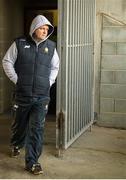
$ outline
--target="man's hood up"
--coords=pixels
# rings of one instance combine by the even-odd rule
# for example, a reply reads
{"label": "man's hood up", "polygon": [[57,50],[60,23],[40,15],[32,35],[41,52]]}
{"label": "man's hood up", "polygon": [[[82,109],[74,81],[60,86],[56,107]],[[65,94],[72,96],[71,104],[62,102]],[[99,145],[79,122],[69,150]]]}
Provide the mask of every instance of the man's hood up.
{"label": "man's hood up", "polygon": [[52,25],[45,16],[41,15],[37,15],[33,20],[30,27],[30,32],[29,33],[32,38],[33,38],[33,34],[37,28],[38,29],[40,26],[47,25],[49,26],[49,28],[48,34],[45,40],[53,33],[54,29],[54,27]]}

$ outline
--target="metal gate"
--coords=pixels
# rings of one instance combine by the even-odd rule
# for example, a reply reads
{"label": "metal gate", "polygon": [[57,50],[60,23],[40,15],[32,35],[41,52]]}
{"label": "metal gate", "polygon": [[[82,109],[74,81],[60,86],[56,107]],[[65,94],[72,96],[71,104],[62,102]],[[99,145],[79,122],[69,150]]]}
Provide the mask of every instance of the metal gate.
{"label": "metal gate", "polygon": [[94,72],[93,49],[93,43],[95,11],[95,0],[59,0],[58,3],[59,22],[58,23],[58,50],[61,62],[60,66],[60,70],[57,82],[57,123],[56,121],[57,129],[56,127],[57,147],[58,149],[62,148],[65,149],[69,147],[86,129],[92,125],[93,119],[93,86]]}

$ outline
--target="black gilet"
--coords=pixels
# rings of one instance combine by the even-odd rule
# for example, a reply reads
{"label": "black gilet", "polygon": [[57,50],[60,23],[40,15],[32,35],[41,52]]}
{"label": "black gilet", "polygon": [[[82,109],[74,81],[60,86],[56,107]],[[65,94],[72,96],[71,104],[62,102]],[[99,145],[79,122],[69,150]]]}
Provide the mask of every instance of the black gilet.
{"label": "black gilet", "polygon": [[52,41],[48,39],[45,41],[39,44],[38,47],[37,47],[35,42],[29,37],[28,38],[24,37],[20,37],[15,40],[17,48],[18,53],[17,58],[15,65],[15,69],[18,77],[18,80],[16,86],[16,95],[19,96],[35,97],[42,96],[49,96],[50,86],[49,77],[51,69],[51,60],[53,56],[55,47],[55,43]]}

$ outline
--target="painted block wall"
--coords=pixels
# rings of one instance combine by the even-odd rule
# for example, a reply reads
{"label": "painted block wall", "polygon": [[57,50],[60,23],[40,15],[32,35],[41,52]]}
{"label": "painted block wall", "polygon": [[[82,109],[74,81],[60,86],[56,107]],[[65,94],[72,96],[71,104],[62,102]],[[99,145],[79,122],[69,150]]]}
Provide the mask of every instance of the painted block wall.
{"label": "painted block wall", "polygon": [[101,72],[100,85],[100,108],[99,119],[98,124],[100,125],[119,128],[126,128],[126,28],[124,25],[120,25],[119,22],[115,22],[114,20],[109,17],[107,17],[103,16],[102,40],[101,43],[101,64],[100,68]]}
{"label": "painted block wall", "polygon": [[[97,124],[101,126],[113,127],[120,128],[126,128],[126,89],[126,0],[96,0],[96,18],[94,52],[95,52],[95,66],[94,68],[95,72],[94,77],[95,81],[94,90],[94,111],[96,115],[97,113],[96,120]],[[103,14],[107,14],[109,17],[113,17],[113,19],[109,18],[103,18]]]}

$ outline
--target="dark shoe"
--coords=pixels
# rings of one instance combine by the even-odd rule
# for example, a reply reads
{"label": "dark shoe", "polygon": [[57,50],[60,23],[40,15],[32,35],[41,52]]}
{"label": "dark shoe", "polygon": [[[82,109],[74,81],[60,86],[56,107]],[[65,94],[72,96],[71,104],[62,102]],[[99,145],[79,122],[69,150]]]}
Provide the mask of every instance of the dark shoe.
{"label": "dark shoe", "polygon": [[17,145],[16,147],[13,147],[11,155],[11,157],[18,157],[20,153],[19,147],[18,149]]}
{"label": "dark shoe", "polygon": [[34,164],[33,164],[31,168],[27,167],[25,167],[25,171],[26,170],[30,172],[35,175],[43,174],[43,170],[40,164],[38,163]]}

